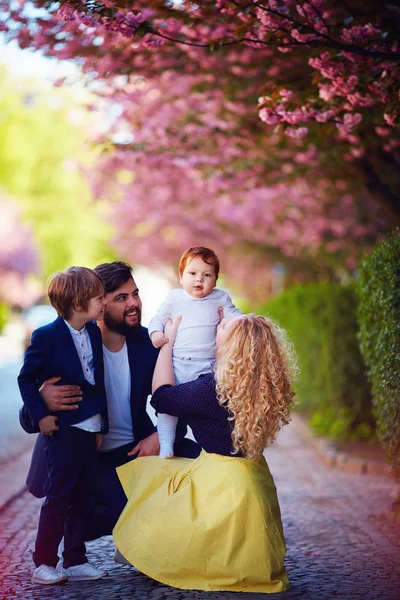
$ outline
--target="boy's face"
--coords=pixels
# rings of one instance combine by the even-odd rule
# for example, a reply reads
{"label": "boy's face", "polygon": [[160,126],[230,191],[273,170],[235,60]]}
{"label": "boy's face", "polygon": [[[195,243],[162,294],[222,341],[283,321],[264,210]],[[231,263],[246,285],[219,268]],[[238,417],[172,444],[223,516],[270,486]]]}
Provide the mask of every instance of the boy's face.
{"label": "boy's face", "polygon": [[97,296],[90,298],[88,305],[87,311],[85,313],[85,317],[87,317],[87,321],[98,321],[103,319],[105,303],[104,293],[102,293]]}
{"label": "boy's face", "polygon": [[200,257],[196,257],[188,262],[180,278],[180,282],[185,292],[194,298],[202,298],[208,296],[214,288],[216,284],[215,266],[204,262]]}

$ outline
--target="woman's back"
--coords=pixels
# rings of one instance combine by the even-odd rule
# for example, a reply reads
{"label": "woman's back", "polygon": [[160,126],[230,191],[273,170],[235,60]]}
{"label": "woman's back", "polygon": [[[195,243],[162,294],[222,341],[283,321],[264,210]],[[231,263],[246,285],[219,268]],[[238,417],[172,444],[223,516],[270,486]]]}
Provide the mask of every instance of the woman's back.
{"label": "woman's back", "polygon": [[195,439],[206,452],[220,454],[226,456],[232,455],[233,451],[232,438],[233,423],[229,419],[229,411],[224,407],[220,406],[216,396],[214,375],[210,373],[201,376],[195,380],[175,387],[166,385],[159,388],[153,395],[151,403],[156,410],[176,416],[181,416],[192,429]]}

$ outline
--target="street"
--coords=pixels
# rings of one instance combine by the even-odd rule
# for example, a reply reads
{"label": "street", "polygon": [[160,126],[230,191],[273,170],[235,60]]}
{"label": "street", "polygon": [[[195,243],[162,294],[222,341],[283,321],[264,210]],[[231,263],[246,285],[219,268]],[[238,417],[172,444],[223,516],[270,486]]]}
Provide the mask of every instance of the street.
{"label": "street", "polygon": [[[286,564],[292,588],[283,595],[284,599],[329,600],[335,597],[348,600],[398,600],[400,593],[400,571],[399,524],[392,523],[384,516],[397,489],[393,479],[381,476],[351,474],[327,469],[317,458],[314,450],[303,438],[295,420],[282,433],[277,443],[267,450],[266,455],[277,485],[288,549]],[[109,577],[95,582],[71,583],[47,588],[31,584],[30,579],[33,566],[31,556],[36,530],[40,502],[26,492],[6,507],[0,515],[1,539],[0,551],[1,569],[4,574],[0,587],[0,599],[5,600],[17,599],[88,600],[94,598],[101,600],[160,600],[164,598],[174,600],[258,600],[267,596],[258,594],[185,591],[169,588],[150,579],[131,568],[114,563],[112,537],[106,537],[88,544],[88,559],[109,570]]]}
{"label": "street", "polygon": [[0,440],[0,465],[16,457],[32,446],[34,439],[23,431],[20,426],[18,416],[19,408],[23,405],[17,383],[17,379],[23,360],[23,329],[19,320],[15,318],[8,324],[0,337],[0,429],[1,433]]}

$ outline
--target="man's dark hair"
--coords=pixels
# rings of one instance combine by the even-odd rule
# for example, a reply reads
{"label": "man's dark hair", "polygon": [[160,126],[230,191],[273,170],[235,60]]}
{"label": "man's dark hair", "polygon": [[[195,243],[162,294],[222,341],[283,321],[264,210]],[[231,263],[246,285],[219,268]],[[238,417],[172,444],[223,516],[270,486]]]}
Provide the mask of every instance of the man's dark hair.
{"label": "man's dark hair", "polygon": [[116,261],[114,262],[101,264],[95,267],[94,271],[100,276],[104,284],[105,294],[113,292],[124,284],[129,280],[132,279],[132,267],[126,263],[121,261]]}

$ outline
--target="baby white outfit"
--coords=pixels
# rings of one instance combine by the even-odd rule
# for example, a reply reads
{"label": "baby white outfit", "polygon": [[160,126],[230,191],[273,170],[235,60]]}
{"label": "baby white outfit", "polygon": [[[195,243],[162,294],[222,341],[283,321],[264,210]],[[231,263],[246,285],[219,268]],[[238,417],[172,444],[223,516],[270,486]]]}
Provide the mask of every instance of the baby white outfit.
{"label": "baby white outfit", "polygon": [[[220,320],[218,308],[223,306],[224,318],[230,319],[243,313],[233,304],[230,296],[223,290],[215,289],[208,295],[202,298],[194,298],[182,289],[174,289],[167,296],[150,322],[148,330],[150,335],[155,331],[164,331],[164,326],[168,318],[173,320],[178,316],[182,316],[182,320],[179,326],[173,348],[173,365],[176,382],[178,384],[194,380],[202,374],[211,372],[215,363],[216,347],[216,331]],[[160,441],[160,457],[167,458],[172,457],[177,418],[167,414],[159,414],[157,427]]]}

